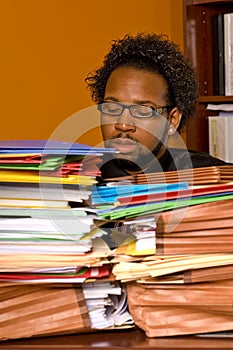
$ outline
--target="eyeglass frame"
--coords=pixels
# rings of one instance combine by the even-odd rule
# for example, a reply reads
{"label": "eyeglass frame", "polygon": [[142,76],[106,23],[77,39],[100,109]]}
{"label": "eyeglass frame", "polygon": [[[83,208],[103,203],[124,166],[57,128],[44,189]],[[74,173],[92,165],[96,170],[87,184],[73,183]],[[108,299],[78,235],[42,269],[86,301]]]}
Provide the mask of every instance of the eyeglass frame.
{"label": "eyeglass frame", "polygon": [[[128,105],[120,103],[121,102],[103,102],[98,104],[97,105],[97,109],[102,113],[106,115],[108,115],[112,117],[117,117],[122,115],[125,109],[127,109],[130,111],[130,115],[135,118],[140,119],[147,119],[157,117],[159,116],[166,111],[168,111],[172,109],[174,107],[169,105],[163,106],[159,106],[155,107],[137,104]],[[137,106],[142,106],[147,107],[152,111],[152,115],[148,116],[137,116],[133,114],[132,113],[132,107],[136,107]],[[111,114],[104,112],[102,106],[105,104],[114,104],[119,106],[122,108],[120,112],[120,113],[115,114]]]}

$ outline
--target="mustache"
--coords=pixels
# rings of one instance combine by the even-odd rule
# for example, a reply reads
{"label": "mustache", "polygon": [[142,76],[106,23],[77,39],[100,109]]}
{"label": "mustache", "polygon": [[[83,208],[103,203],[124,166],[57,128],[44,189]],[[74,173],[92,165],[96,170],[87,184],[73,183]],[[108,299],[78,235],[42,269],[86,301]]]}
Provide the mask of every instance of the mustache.
{"label": "mustache", "polygon": [[122,138],[120,139],[124,138],[122,139],[127,139],[131,140],[135,142],[138,142],[138,140],[130,135],[125,133],[120,133],[116,135],[111,138],[112,140],[115,139]]}

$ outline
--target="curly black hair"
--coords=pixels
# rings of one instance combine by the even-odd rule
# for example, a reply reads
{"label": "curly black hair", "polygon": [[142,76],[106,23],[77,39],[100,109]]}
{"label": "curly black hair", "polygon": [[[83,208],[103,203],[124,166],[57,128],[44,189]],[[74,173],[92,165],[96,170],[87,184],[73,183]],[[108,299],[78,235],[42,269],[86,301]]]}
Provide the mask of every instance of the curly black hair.
{"label": "curly black hair", "polygon": [[104,57],[103,66],[89,73],[85,80],[90,91],[92,100],[96,103],[100,103],[103,101],[107,82],[113,70],[119,67],[129,67],[139,70],[143,70],[160,74],[166,80],[168,87],[168,91],[167,102],[171,105],[176,106],[182,114],[181,122],[177,131],[180,132],[189,119],[194,115],[198,100],[199,91],[197,78],[191,63],[187,57],[182,53],[178,45],[168,39],[167,35],[163,34],[147,33],[139,33],[136,35],[127,34],[121,39],[113,40],[108,54]]}

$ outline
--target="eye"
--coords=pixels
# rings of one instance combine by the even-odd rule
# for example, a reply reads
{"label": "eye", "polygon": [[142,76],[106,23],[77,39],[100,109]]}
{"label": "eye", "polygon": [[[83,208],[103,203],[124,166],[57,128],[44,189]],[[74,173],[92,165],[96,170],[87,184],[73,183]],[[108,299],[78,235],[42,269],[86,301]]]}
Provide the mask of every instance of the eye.
{"label": "eye", "polygon": [[121,114],[122,110],[122,106],[116,103],[106,102],[107,103],[103,103],[102,108],[103,112],[109,114],[116,115]]}
{"label": "eye", "polygon": [[132,105],[132,109],[133,115],[134,115],[138,117],[143,117],[147,118],[152,116],[154,115],[153,108],[149,106],[141,105],[134,105],[133,107]]}

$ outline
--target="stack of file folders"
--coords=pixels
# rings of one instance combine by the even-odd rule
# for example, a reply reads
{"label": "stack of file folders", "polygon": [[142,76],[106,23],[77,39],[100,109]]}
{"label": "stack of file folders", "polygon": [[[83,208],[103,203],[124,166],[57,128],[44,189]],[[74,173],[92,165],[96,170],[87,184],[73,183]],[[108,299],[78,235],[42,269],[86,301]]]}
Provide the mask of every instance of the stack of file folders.
{"label": "stack of file folders", "polygon": [[96,214],[96,210],[87,204],[91,193],[91,187],[97,183],[96,177],[100,175],[99,167],[104,153],[115,151],[111,149],[93,148],[85,145],[43,140],[39,141],[0,141],[0,315],[0,340],[15,338],[78,332],[119,327],[133,327],[133,320],[127,309],[126,289],[112,277],[108,256],[111,252],[102,238],[108,232],[101,228],[102,219]]}
{"label": "stack of file folders", "polygon": [[153,183],[151,184],[160,183],[167,183],[180,182],[184,181],[192,185],[201,185],[223,183],[228,183],[233,181],[233,165],[225,165],[223,166],[214,166],[204,167],[174,171],[161,172],[151,173],[146,173],[124,176],[126,177],[105,179],[106,182],[110,182],[114,181],[117,182],[128,181],[131,183],[138,184]]}
{"label": "stack of file folders", "polygon": [[[125,196],[120,192],[117,197],[115,203],[105,208],[97,205],[97,212],[106,218],[116,218],[118,230],[125,231],[119,223],[124,221],[124,225],[132,223],[134,215],[142,220],[151,218],[155,219],[155,247],[154,252],[147,249],[140,256],[140,250],[130,237],[126,238],[124,242],[115,252],[113,272],[117,279],[126,284],[129,309],[137,325],[144,330],[149,337],[171,336],[193,334],[214,334],[233,330],[233,313],[232,309],[233,285],[233,166],[217,167],[212,167],[172,172],[130,176],[118,179],[106,179],[111,187],[115,181],[116,188],[124,183],[132,187],[138,185],[150,186],[158,184],[164,185],[175,184],[178,179],[180,187],[171,191],[167,189],[163,194],[148,192],[129,197]],[[183,181],[188,184],[187,188],[181,186]]]}
{"label": "stack of file folders", "polygon": [[100,174],[99,165],[105,152],[114,152],[113,149],[92,148],[86,145],[63,143],[55,141],[7,141],[0,143],[0,234],[0,339],[4,339],[89,331],[96,329],[110,329],[132,327],[134,323],[144,330],[149,337],[218,332],[233,329],[232,297],[233,245],[233,166],[214,167],[132,176],[116,179],[107,179],[105,183],[98,184],[97,178]]}

